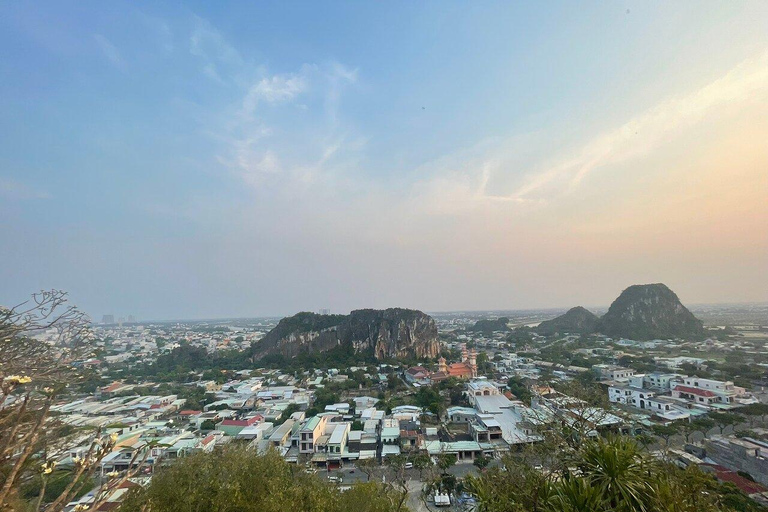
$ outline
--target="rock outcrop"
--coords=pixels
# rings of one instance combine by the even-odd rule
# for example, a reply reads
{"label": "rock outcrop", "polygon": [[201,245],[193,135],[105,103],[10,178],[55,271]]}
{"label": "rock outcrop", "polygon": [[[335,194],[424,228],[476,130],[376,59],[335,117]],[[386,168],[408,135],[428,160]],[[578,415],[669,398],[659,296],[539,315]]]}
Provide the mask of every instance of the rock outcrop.
{"label": "rock outcrop", "polygon": [[585,334],[594,333],[600,321],[599,317],[581,306],[577,306],[569,310],[564,314],[550,320],[542,322],[534,329],[537,333],[544,335],[559,333]]}
{"label": "rock outcrop", "polygon": [[391,308],[384,310],[363,309],[353,311],[348,315],[320,315],[312,313],[302,313],[282,319],[274,329],[252,347],[253,356],[257,359],[269,355],[278,354],[288,357],[293,357],[304,352],[323,352],[341,346],[349,346],[359,353],[369,353],[378,359],[414,357],[421,358],[435,358],[439,352],[438,333],[434,319],[420,311],[397,308]]}
{"label": "rock outcrop", "polygon": [[480,319],[471,327],[467,329],[468,331],[479,332],[486,334],[490,334],[494,332],[503,331],[509,331],[510,329],[508,325],[510,319],[506,317],[501,317],[497,319]]}
{"label": "rock outcrop", "polygon": [[633,285],[624,290],[611,305],[608,311],[601,319],[597,329],[605,335],[640,340],[679,338],[688,339],[702,339],[706,332],[702,324],[680,301],[676,294],[664,284]]}

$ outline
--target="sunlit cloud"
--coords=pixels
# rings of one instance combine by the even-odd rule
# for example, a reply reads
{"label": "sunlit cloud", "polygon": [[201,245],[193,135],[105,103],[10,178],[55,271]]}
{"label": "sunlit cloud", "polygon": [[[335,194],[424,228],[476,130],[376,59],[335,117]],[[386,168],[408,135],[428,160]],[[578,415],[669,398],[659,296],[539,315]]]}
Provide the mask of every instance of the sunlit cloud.
{"label": "sunlit cloud", "polygon": [[[511,160],[509,146],[517,143],[512,139],[496,140],[483,152],[460,153],[443,158],[430,167],[431,172],[428,178],[415,184],[418,200],[434,206],[433,212],[454,213],[458,210],[483,207],[493,203],[516,205],[540,205],[560,201],[563,197],[577,193],[594,171],[616,169],[647,156],[686,134],[689,130],[710,116],[739,111],[751,105],[764,109],[768,98],[768,53],[763,53],[753,58],[746,59],[712,82],[683,94],[666,99],[644,112],[640,113],[614,129],[595,135],[576,150],[567,152],[543,151],[539,160],[526,163],[526,168]],[[517,182],[508,193],[503,192],[504,186],[493,188],[490,183],[495,179],[502,182]],[[547,142],[537,142],[543,146]]]}
{"label": "sunlit cloud", "polygon": [[707,115],[723,109],[735,110],[755,100],[757,95],[764,99],[768,94],[768,52],[753,58],[747,59],[733,68],[720,78],[700,88],[683,95],[665,100],[651,109],[631,119],[616,129],[597,136],[585,145],[577,155],[567,158],[557,165],[535,174],[509,197],[519,199],[529,197],[541,192],[547,193],[572,191],[595,169],[624,162],[648,154],[702,120]]}

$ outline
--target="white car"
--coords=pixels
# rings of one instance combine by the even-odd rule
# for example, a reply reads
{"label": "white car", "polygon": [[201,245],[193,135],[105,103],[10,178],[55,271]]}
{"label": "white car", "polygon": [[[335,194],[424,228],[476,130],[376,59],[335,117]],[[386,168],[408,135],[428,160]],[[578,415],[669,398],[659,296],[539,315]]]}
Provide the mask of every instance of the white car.
{"label": "white car", "polygon": [[409,469],[413,468],[413,463],[409,462],[406,462],[404,466],[405,469]]}

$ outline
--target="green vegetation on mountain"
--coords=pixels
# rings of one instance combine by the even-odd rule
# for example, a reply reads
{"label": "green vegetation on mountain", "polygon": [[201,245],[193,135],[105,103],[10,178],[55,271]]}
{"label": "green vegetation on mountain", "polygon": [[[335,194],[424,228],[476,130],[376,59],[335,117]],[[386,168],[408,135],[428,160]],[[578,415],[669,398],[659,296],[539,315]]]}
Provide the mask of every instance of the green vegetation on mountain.
{"label": "green vegetation on mountain", "polygon": [[190,380],[195,372],[206,371],[204,378],[222,382],[228,378],[221,370],[233,370],[249,368],[252,364],[249,359],[249,353],[238,350],[220,350],[210,355],[204,347],[197,347],[184,343],[169,352],[162,354],[153,362],[133,366],[126,374],[129,381],[142,379],[138,377],[150,378],[154,380],[168,382],[185,382]]}
{"label": "green vegetation on mountain", "polygon": [[633,285],[624,290],[611,305],[608,311],[601,319],[598,328],[604,335],[640,340],[680,338],[689,339],[701,339],[706,335],[702,324],[680,301],[676,294],[665,285],[657,282],[657,284]]}
{"label": "green vegetation on mountain", "polygon": [[626,338],[636,340],[667,339],[675,338],[690,339],[704,339],[706,331],[701,323],[680,301],[676,294],[665,285],[657,282],[657,284],[633,285],[624,290],[614,301],[605,315],[600,318],[582,307],[574,307],[564,314],[551,320],[542,322],[533,330],[542,335],[548,335],[568,333],[581,334],[601,333],[614,338]]}
{"label": "green vegetation on mountain", "polygon": [[345,315],[331,314],[326,315],[309,312],[301,312],[292,316],[281,319],[278,323],[267,335],[278,339],[286,337],[292,334],[297,334],[323,330],[340,325],[346,319]]}
{"label": "green vegetation on mountain", "polygon": [[494,332],[503,332],[511,330],[508,325],[510,319],[506,317],[501,317],[496,319],[480,319],[471,327],[467,329],[468,331],[479,332],[486,334],[490,334]]}
{"label": "green vegetation on mountain", "polygon": [[569,310],[564,314],[550,320],[542,322],[535,328],[536,332],[543,335],[549,335],[557,333],[587,334],[595,332],[599,321],[598,317],[583,307],[577,306]]}

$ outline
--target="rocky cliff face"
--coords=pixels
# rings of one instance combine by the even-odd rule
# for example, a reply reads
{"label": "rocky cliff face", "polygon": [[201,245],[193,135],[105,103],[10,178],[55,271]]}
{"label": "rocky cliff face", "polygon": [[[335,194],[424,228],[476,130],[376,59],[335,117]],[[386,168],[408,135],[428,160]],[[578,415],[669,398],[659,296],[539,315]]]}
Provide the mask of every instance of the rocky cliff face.
{"label": "rocky cliff face", "polygon": [[579,306],[571,309],[564,314],[550,320],[542,322],[534,329],[537,333],[545,335],[557,333],[571,333],[586,334],[595,332],[599,322],[599,317],[598,317],[583,307]]}
{"label": "rocky cliff face", "polygon": [[701,339],[706,335],[702,323],[680,301],[676,294],[665,285],[657,282],[658,284],[634,285],[624,290],[611,305],[607,313],[601,319],[597,330],[611,337],[621,337],[638,340],[677,338],[692,339]]}
{"label": "rocky cliff face", "polygon": [[311,313],[302,313],[282,319],[275,328],[260,341],[253,346],[253,354],[256,359],[277,353],[287,357],[293,357],[302,352],[323,352],[342,345],[351,346],[357,352],[370,352],[378,359],[409,357],[436,357],[439,351],[437,327],[433,319],[420,311],[396,308],[382,310],[365,309],[353,311],[348,315],[319,315]]}

